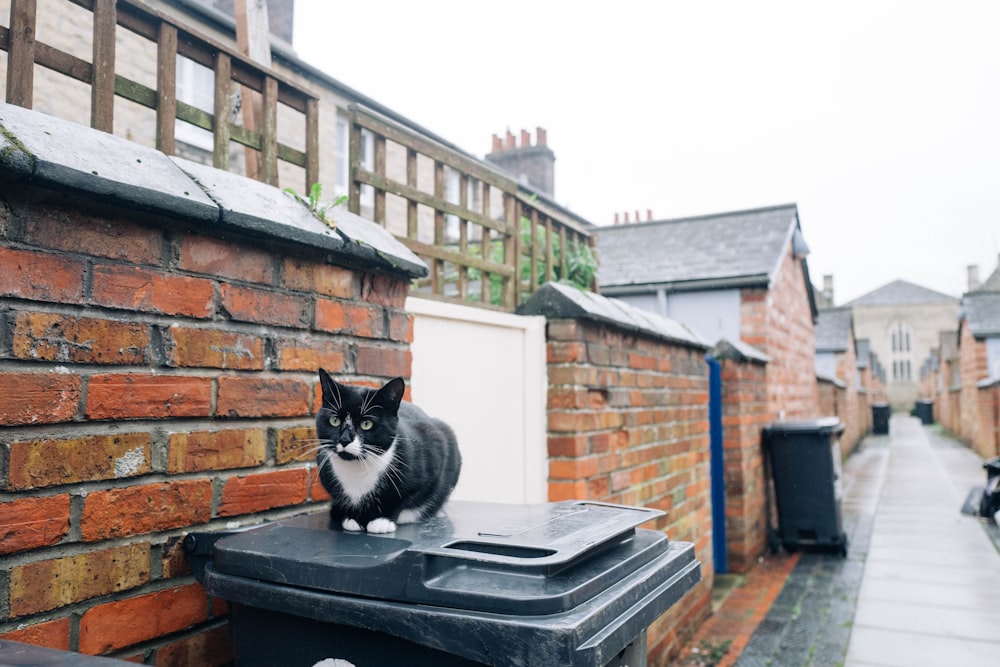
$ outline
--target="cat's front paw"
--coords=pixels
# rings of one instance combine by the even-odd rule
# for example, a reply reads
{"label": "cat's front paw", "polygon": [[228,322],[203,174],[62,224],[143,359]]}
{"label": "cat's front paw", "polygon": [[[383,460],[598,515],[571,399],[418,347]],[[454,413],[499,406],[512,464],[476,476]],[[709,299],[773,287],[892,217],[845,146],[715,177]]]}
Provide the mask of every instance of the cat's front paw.
{"label": "cat's front paw", "polygon": [[353,532],[361,532],[365,529],[355,520],[350,518],[344,518],[342,522],[342,526],[343,530]]}
{"label": "cat's front paw", "polygon": [[394,532],[396,529],[396,524],[391,520],[387,518],[378,518],[371,521],[367,524],[367,532],[381,534]]}

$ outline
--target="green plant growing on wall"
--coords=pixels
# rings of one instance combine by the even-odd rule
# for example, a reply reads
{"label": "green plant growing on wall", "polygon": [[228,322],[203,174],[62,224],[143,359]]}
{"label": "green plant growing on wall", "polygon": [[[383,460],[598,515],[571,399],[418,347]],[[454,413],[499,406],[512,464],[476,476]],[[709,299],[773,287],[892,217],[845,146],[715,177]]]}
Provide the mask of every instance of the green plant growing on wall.
{"label": "green plant growing on wall", "polygon": [[312,214],[334,230],[336,227],[336,223],[328,214],[331,210],[347,201],[347,195],[342,195],[329,202],[324,203],[322,200],[322,183],[316,182],[311,187],[307,198],[300,195],[291,188],[285,188],[284,192],[294,198],[308,208]]}
{"label": "green plant growing on wall", "polygon": [[[587,244],[574,240],[566,244],[566,249],[562,248],[561,238],[554,235],[549,239],[541,238],[545,235],[538,235],[535,240],[538,245],[537,259],[535,268],[536,274],[544,279],[546,272],[547,241],[552,244],[553,269],[553,277],[556,281],[586,290],[590,289],[598,268],[597,260],[592,250]],[[501,275],[489,274],[490,292],[490,304],[495,305],[503,305],[503,281]],[[489,241],[488,260],[494,263],[500,264],[504,263],[504,249],[502,241]],[[530,248],[532,244],[531,220],[523,215],[520,220],[521,247]],[[531,276],[531,256],[521,255],[518,264],[518,276],[523,284],[529,283]],[[472,280],[482,279],[482,272],[477,269],[468,269],[468,277]],[[566,256],[566,268],[564,276],[562,259],[564,251]],[[470,300],[475,298],[470,294]]]}

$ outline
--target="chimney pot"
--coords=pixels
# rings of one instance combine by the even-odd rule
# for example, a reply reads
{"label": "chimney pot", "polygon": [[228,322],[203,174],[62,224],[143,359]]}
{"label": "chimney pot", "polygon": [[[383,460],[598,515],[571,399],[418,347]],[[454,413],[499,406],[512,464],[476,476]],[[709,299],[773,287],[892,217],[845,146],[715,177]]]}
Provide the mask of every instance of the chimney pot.
{"label": "chimney pot", "polygon": [[492,152],[496,152],[502,150],[502,140],[495,132],[492,136]]}
{"label": "chimney pot", "polygon": [[627,225],[629,222],[629,213],[626,211],[624,214],[624,221]]}
{"label": "chimney pot", "polygon": [[967,280],[968,286],[967,291],[972,291],[977,289],[981,284],[979,277],[979,269],[978,265],[967,265]]}
{"label": "chimney pot", "polygon": [[617,213],[615,213],[614,218],[614,225],[619,225],[620,223],[619,214]]}
{"label": "chimney pot", "polygon": [[547,132],[544,128],[538,127],[536,129],[536,144],[539,146],[543,146],[547,145]]}
{"label": "chimney pot", "polygon": [[521,132],[521,146],[522,148],[531,146],[531,137],[530,133],[526,130],[522,129]]}
{"label": "chimney pot", "polygon": [[637,208],[635,211],[635,222],[637,223],[641,222],[640,212]]}
{"label": "chimney pot", "polygon": [[505,149],[512,149],[516,147],[516,140],[515,135],[511,133],[509,129],[506,132]]}

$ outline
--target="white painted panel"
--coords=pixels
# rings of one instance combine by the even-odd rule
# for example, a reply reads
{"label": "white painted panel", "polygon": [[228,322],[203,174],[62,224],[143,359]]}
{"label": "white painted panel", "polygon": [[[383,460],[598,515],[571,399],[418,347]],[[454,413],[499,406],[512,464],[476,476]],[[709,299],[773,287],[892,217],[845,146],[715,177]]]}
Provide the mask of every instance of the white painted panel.
{"label": "white painted panel", "polygon": [[405,308],[414,315],[413,365],[411,383],[413,400],[430,414],[447,421],[456,432],[464,466],[453,499],[516,503],[546,502],[547,488],[545,325],[544,317],[527,317],[409,297]]}
{"label": "white painted panel", "polygon": [[668,295],[666,316],[685,324],[700,334],[705,340],[714,343],[723,338],[732,341],[740,341],[740,291],[735,289],[684,293],[673,293]]}

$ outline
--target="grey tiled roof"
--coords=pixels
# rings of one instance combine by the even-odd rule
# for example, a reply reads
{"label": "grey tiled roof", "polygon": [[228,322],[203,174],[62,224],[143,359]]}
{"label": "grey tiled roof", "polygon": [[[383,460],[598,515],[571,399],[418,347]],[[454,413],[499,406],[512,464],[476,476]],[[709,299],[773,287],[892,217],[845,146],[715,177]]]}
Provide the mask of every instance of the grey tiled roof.
{"label": "grey tiled roof", "polygon": [[980,286],[976,288],[975,292],[1000,292],[1000,265],[993,272]]}
{"label": "grey tiled roof", "polygon": [[962,317],[968,324],[969,330],[975,337],[985,337],[1000,336],[1000,292],[969,292],[962,298]]}
{"label": "grey tiled roof", "polygon": [[850,306],[905,305],[912,305],[938,303],[959,303],[957,298],[902,280],[896,280],[853,300],[845,305]]}
{"label": "grey tiled roof", "polygon": [[599,282],[602,288],[619,286],[668,284],[677,289],[698,289],[752,285],[766,285],[779,265],[786,247],[798,225],[797,207],[794,203],[773,207],[687,218],[596,228],[600,261]]}
{"label": "grey tiled roof", "polygon": [[851,341],[852,319],[852,311],[848,308],[839,308],[819,311],[817,320],[814,327],[815,341],[815,348],[817,352],[843,352],[848,350]]}

